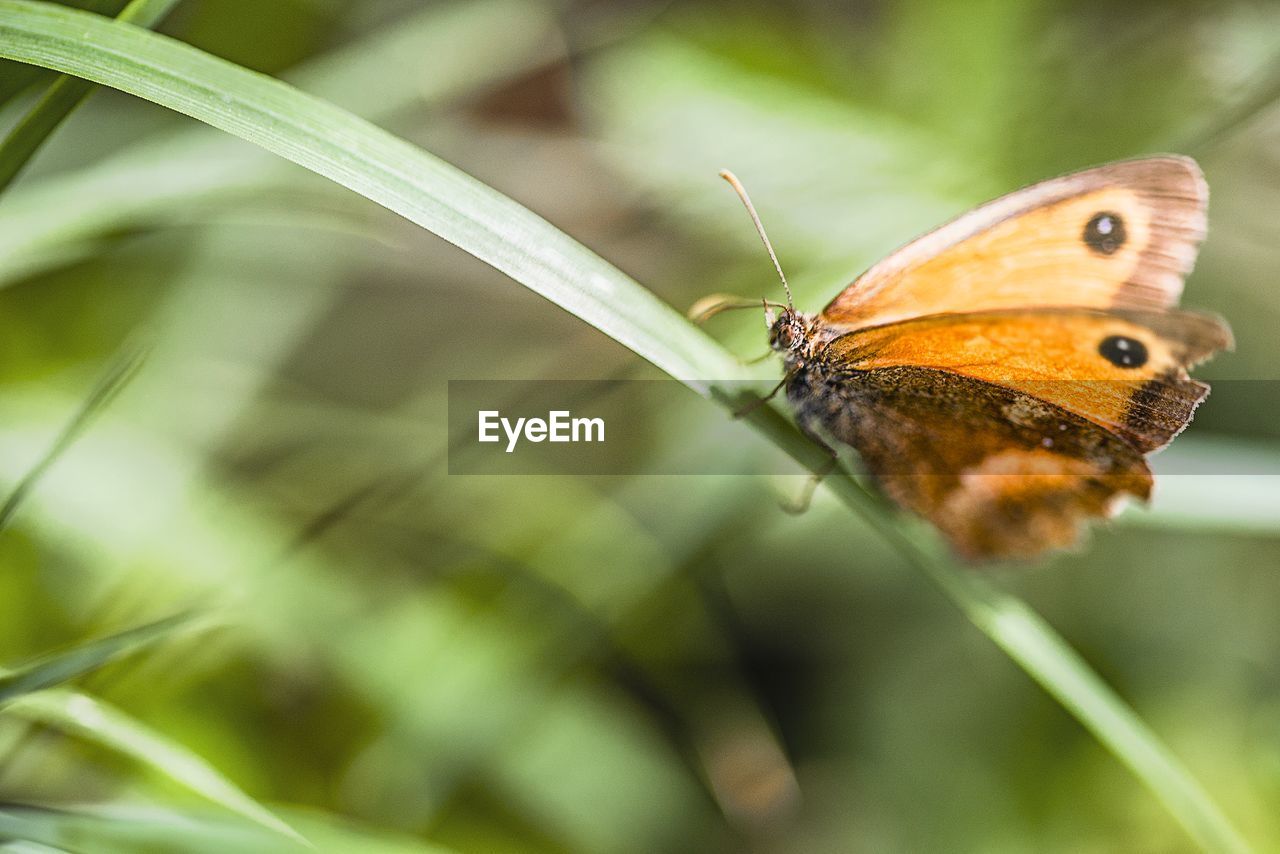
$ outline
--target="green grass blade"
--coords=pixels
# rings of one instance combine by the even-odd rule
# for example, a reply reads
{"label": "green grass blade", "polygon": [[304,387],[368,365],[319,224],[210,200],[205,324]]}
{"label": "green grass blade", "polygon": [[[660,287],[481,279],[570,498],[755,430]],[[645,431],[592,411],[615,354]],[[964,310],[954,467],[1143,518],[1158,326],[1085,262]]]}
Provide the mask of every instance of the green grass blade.
{"label": "green grass blade", "polygon": [[34,693],[11,702],[5,712],[70,733],[134,760],[205,798],[271,830],[299,841],[305,841],[295,830],[231,782],[201,757],[107,703],[80,692],[57,690]]}
{"label": "green grass blade", "polygon": [[290,816],[292,822],[302,828],[308,839],[315,839],[315,848],[265,832],[254,826],[228,822],[218,817],[194,813],[182,813],[146,807],[114,804],[99,808],[74,810],[8,805],[0,808],[0,840],[22,840],[70,851],[109,854],[135,854],[140,851],[224,854],[273,854],[296,851],[357,852],[364,854],[450,854],[451,850],[416,838],[406,833],[397,834],[362,827],[340,817],[309,811]]}
{"label": "green grass blade", "polygon": [[183,613],[62,651],[43,656],[17,669],[0,674],[0,706],[29,693],[58,685],[138,650],[169,635],[190,622],[191,615]]}
{"label": "green grass blade", "polygon": [[202,853],[243,852],[307,851],[314,850],[300,842],[285,841],[277,834],[268,835],[253,825],[236,824],[165,811],[139,808],[89,812],[10,806],[0,809],[0,840],[22,840],[74,852],[101,852],[105,854],[129,854],[140,851],[161,851]]}
{"label": "green grass blade", "polygon": [[[79,77],[64,75],[55,80],[40,99],[0,143],[0,193],[3,193],[59,125],[74,111],[95,88],[93,84]],[[132,0],[120,13],[118,20],[146,27],[154,26],[178,0]]]}
{"label": "green grass blade", "polygon": [[[3,106],[37,81],[43,79],[56,79],[43,68],[5,61],[0,63],[0,106]],[[66,5],[105,15],[114,15],[120,11],[124,4],[123,0],[114,0],[110,3],[93,0],[64,0]]]}
{"label": "green grass blade", "polygon": [[42,77],[48,75],[47,70],[38,67],[13,63],[8,61],[0,62],[0,107],[5,105]]}
{"label": "green grass blade", "polygon": [[[0,0],[0,56],[31,62],[113,86],[194,117],[253,142],[325,176],[425,227],[565,308],[703,394],[720,399],[717,382],[750,376],[734,357],[642,287],[531,212],[438,159],[337,108],[271,80],[146,31],[23,0]],[[989,636],[1087,727],[1151,789],[1199,844],[1210,850],[1239,851],[1248,848],[1212,800],[1141,721],[1038,616],[1016,598],[1000,592],[909,538],[890,513],[846,476],[829,480],[839,497],[885,535]],[[777,412],[761,408],[748,421],[804,465],[817,469],[826,459]]]}
{"label": "green grass blade", "polygon": [[[193,212],[218,209],[229,202],[298,183],[292,165],[206,126],[194,125],[154,134],[125,149],[84,167],[14,186],[0,206],[0,288],[100,250],[112,235],[188,222]],[[288,71],[290,82],[369,119],[385,120],[408,108],[433,108],[481,92],[533,69],[561,54],[547,50],[555,23],[546,9],[528,0],[458,0],[446,5],[432,5]],[[503,21],[509,29],[495,34],[491,21]]]}
{"label": "green grass blade", "polygon": [[274,80],[142,29],[52,5],[22,0],[0,2],[0,56],[43,65],[151,100],[243,138],[333,180],[428,229],[559,304],[676,377],[706,389],[705,379],[729,379],[742,374],[738,362],[707,337],[679,333],[687,324],[681,315],[541,218],[441,160],[355,116]]}
{"label": "green grass blade", "polygon": [[44,454],[18,482],[0,506],[0,532],[5,528],[24,500],[36,486],[43,475],[84,430],[96,415],[103,410],[136,373],[146,356],[147,348],[135,341],[126,343],[111,360],[87,397]]}

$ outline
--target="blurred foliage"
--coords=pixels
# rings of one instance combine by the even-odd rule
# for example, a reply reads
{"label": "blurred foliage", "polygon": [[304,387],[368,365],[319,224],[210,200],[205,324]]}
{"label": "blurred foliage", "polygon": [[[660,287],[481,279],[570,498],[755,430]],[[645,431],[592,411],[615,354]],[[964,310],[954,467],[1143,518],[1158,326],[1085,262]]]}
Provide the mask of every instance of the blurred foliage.
{"label": "blurred foliage", "polygon": [[[448,378],[609,377],[635,360],[609,340],[443,243],[244,144],[117,93],[100,91],[66,122],[0,204],[0,476],[13,486],[40,458],[138,327],[156,341],[138,377],[55,464],[0,537],[0,662],[9,666],[196,605],[218,610],[218,630],[179,637],[77,681],[87,703],[110,703],[113,730],[17,703],[0,714],[0,801],[0,831],[78,850],[262,848],[282,845],[181,775],[196,760],[327,850],[1184,850],[1189,844],[1145,789],[876,538],[822,496],[797,520],[776,507],[799,483],[739,477],[448,477],[444,429]],[[1173,452],[1204,460],[1204,474],[1164,476],[1156,504],[1096,533],[1088,549],[999,577],[1033,602],[1172,745],[1260,851],[1280,848],[1280,480],[1212,472],[1280,461],[1276,269],[1280,244],[1280,111],[1270,105],[1280,61],[1280,7],[1267,3],[937,2],[607,3],[183,0],[161,30],[253,68],[282,75],[425,146],[537,211],[681,307],[714,290],[756,297],[775,287],[751,227],[714,173],[729,165],[749,184],[804,308],[816,308],[877,256],[972,204],[1030,181],[1099,161],[1171,149],[1198,156],[1212,186],[1211,233],[1184,302],[1226,315],[1239,347],[1200,372],[1219,384]],[[683,413],[647,413],[656,461],[704,446]],[[29,108],[47,75],[0,65],[1,128]],[[764,348],[758,317],[742,314],[713,326],[744,357]]]}

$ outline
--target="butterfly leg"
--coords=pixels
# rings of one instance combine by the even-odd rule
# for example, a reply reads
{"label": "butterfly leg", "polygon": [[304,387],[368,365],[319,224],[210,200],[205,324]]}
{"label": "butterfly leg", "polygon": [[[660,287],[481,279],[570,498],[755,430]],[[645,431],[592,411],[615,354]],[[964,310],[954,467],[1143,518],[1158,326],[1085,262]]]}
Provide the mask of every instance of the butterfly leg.
{"label": "butterfly leg", "polygon": [[798,496],[790,502],[783,502],[782,509],[786,512],[793,515],[800,515],[808,510],[817,487],[830,474],[836,469],[839,461],[837,452],[818,434],[804,425],[799,424],[801,431],[828,454],[828,459],[824,464],[810,475]]}
{"label": "butterfly leg", "polygon": [[732,416],[736,419],[742,418],[750,414],[776,396],[785,386],[790,376],[786,376],[765,395],[754,399],[734,411]]}

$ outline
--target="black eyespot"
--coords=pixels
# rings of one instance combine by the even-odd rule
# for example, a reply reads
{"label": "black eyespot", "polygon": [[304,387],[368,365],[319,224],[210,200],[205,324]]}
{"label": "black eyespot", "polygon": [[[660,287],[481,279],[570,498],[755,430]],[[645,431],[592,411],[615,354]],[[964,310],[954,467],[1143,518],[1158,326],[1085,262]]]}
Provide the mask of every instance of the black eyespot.
{"label": "black eyespot", "polygon": [[1117,367],[1134,368],[1143,366],[1148,360],[1148,352],[1146,347],[1142,342],[1135,339],[1123,336],[1111,336],[1106,338],[1100,343],[1098,350],[1101,355]]}
{"label": "black eyespot", "polygon": [[1089,220],[1084,229],[1083,236],[1084,242],[1093,250],[1103,255],[1110,255],[1114,253],[1125,243],[1127,236],[1123,220],[1118,214],[1107,212],[1101,212],[1096,214]]}

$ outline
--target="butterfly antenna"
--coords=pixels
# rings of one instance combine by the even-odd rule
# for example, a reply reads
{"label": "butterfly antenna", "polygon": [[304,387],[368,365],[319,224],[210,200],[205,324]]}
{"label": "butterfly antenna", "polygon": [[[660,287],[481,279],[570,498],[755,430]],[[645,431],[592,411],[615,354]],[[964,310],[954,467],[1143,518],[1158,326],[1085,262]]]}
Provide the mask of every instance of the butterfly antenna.
{"label": "butterfly antenna", "polygon": [[745,188],[735,174],[728,169],[720,170],[719,175],[731,185],[745,206],[768,253],[780,278],[787,300],[787,308],[794,310],[793,300],[789,286],[774,250],[758,215]]}

